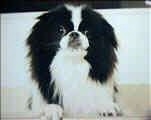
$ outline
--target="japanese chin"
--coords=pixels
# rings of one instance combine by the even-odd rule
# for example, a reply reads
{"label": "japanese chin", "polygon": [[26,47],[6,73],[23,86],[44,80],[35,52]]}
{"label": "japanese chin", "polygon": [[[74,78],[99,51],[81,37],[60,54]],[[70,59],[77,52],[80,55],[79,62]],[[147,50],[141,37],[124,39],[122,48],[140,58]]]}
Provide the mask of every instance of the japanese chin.
{"label": "japanese chin", "polygon": [[[88,7],[84,5],[78,6],[66,5],[62,5],[48,12],[43,14],[37,18],[38,22],[33,26],[32,31],[27,40],[27,44],[29,48],[30,65],[32,74],[33,82],[36,83],[38,92],[35,92],[36,96],[42,96],[40,97],[33,97],[32,105],[31,109],[42,109],[41,120],[58,120],[64,116],[71,117],[92,117],[118,115],[121,113],[116,97],[118,91],[117,87],[115,83],[115,75],[117,59],[116,55],[116,51],[118,47],[118,44],[115,36],[113,27],[106,21],[104,17],[95,11]],[[35,107],[40,105],[40,108]]]}

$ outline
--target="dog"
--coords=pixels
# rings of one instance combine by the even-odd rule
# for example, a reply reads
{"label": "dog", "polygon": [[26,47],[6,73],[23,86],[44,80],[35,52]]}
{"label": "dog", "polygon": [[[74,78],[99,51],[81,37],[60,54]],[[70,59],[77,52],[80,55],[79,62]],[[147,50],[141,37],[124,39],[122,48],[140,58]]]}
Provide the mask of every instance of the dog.
{"label": "dog", "polygon": [[[30,66],[33,80],[36,84],[41,97],[35,100],[36,102],[40,98],[43,102],[40,109],[42,109],[41,120],[47,120],[51,119],[54,120],[58,120],[64,116],[71,117],[89,117],[108,116],[112,115],[115,116],[122,112],[116,99],[116,94],[118,93],[118,89],[116,85],[116,69],[117,59],[116,52],[118,48],[118,43],[113,28],[102,15],[90,8],[85,5],[76,6],[74,5],[65,4],[58,7],[41,15],[37,18],[38,22],[33,26],[31,33],[27,40],[27,44],[29,48],[29,52],[28,56],[30,59]],[[33,99],[31,110],[34,106],[34,100]]]}

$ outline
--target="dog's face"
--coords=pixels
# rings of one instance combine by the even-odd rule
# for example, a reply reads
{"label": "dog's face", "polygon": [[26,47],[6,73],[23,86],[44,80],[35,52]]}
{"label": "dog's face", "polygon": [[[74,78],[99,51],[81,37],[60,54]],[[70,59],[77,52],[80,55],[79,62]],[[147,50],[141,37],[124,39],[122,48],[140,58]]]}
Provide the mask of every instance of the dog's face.
{"label": "dog's face", "polygon": [[60,26],[59,33],[60,31],[62,35],[60,39],[60,48],[64,49],[77,50],[86,50],[89,46],[88,38],[86,34],[87,31],[85,27],[84,30],[80,29],[82,21],[82,13],[81,15],[82,10],[82,6],[80,7],[74,8],[76,7],[70,6],[66,6],[67,11],[70,11],[70,18],[68,22],[68,24],[62,23]]}
{"label": "dog's face", "polygon": [[31,48],[33,53],[30,53],[36,55],[35,56],[40,53],[42,58],[39,58],[40,60],[43,59],[43,61],[46,65],[46,66],[50,65],[53,58],[58,50],[62,50],[60,49],[66,50],[66,49],[74,53],[75,53],[75,51],[79,52],[84,51],[86,52],[84,59],[87,60],[90,65],[91,65],[90,76],[96,80],[100,80],[102,82],[106,80],[113,71],[113,69],[115,66],[116,60],[116,56],[114,51],[117,47],[117,43],[115,37],[113,29],[109,23],[98,13],[84,6],[76,6],[64,5],[62,6],[44,14],[39,17],[38,16],[39,21],[34,27],[32,33],[29,37],[28,42]]}
{"label": "dog's face", "polygon": [[40,17],[40,19],[49,19],[49,23],[47,23],[49,27],[47,28],[50,29],[45,32],[50,31],[49,34],[49,41],[51,45],[54,44],[59,46],[59,48],[64,49],[68,49],[72,51],[81,50],[86,50],[89,46],[88,36],[89,32],[87,27],[84,23],[84,19],[82,17],[82,10],[83,6],[79,7],[75,7],[66,5],[65,7],[62,7],[56,10],[49,13],[45,14]]}

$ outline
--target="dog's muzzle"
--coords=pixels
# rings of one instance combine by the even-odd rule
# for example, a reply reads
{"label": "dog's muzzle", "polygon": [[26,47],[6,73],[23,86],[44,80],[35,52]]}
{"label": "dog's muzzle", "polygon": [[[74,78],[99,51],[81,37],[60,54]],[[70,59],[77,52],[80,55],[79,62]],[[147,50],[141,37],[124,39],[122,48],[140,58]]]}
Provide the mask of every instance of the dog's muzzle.
{"label": "dog's muzzle", "polygon": [[62,38],[60,42],[60,48],[65,49],[69,48],[70,50],[70,47],[73,51],[73,49],[77,50],[82,49],[80,50],[85,50],[89,47],[89,43],[87,37],[85,35],[78,31],[72,31],[70,32],[64,36]]}
{"label": "dog's muzzle", "polygon": [[69,39],[68,46],[75,49],[80,48],[82,44],[80,38],[80,36],[78,32],[73,31],[73,33],[72,31],[69,35]]}

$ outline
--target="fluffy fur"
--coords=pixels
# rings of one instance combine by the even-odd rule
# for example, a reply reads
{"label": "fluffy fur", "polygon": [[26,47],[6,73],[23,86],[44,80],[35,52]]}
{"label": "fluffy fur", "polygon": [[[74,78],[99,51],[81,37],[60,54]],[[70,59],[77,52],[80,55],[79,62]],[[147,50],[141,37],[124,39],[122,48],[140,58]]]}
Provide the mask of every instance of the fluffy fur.
{"label": "fluffy fur", "polygon": [[[98,13],[89,8],[85,6],[79,6],[63,5],[38,17],[39,21],[35,24],[29,37],[28,36],[27,44],[29,47],[29,56],[31,59],[31,68],[33,80],[38,84],[38,88],[41,94],[47,105],[52,104],[59,105],[64,111],[64,115],[75,117],[91,116],[95,117],[101,114],[103,115],[108,114],[116,114],[120,111],[117,105],[114,100],[114,95],[117,89],[114,83],[114,73],[116,65],[117,59],[115,52],[118,46],[112,26]],[[72,39],[73,35],[71,35],[73,32],[79,35],[78,40]]]}

